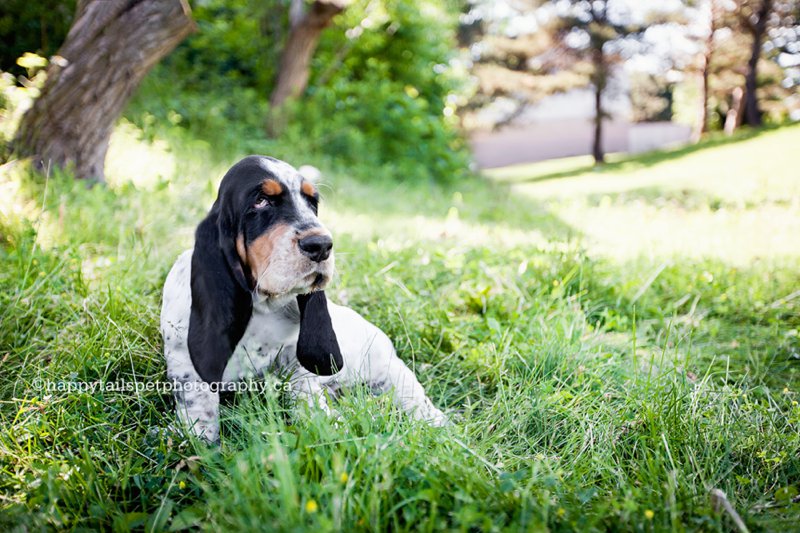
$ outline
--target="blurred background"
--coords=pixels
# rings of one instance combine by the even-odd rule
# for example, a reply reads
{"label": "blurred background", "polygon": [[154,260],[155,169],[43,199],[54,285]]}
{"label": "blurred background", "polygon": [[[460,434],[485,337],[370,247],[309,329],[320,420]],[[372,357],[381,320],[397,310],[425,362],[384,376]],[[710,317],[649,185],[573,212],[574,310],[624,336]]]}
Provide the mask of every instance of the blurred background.
{"label": "blurred background", "polygon": [[[387,166],[386,179],[404,180],[417,175],[440,182],[459,178],[468,170],[588,154],[601,163],[606,153],[637,153],[699,141],[703,134],[800,120],[800,44],[797,0],[674,0],[639,2],[624,0],[575,1],[565,0],[341,0],[299,1],[197,0],[163,16],[170,19],[116,28],[118,38],[105,46],[140,46],[149,37],[162,43],[146,52],[151,57],[135,59],[113,50],[100,51],[89,28],[64,45],[71,25],[96,16],[92,9],[76,12],[76,2],[68,0],[5,1],[0,16],[0,67],[3,71],[6,142],[16,124],[7,116],[14,105],[18,116],[30,104],[12,89],[21,86],[28,97],[36,96],[48,59],[57,54],[103,58],[85,68],[87,77],[108,77],[109,70],[133,70],[136,84],[106,87],[123,101],[111,108],[150,137],[163,128],[179,127],[223,150],[246,139],[254,151],[264,152],[274,140],[302,146],[310,159],[325,157],[338,164]],[[33,153],[45,142],[21,133],[18,149]],[[125,13],[111,13],[105,23],[124,22]],[[82,159],[76,154],[58,154],[61,159]],[[169,39],[159,35],[171,23]],[[88,174],[100,177],[96,162]]]}

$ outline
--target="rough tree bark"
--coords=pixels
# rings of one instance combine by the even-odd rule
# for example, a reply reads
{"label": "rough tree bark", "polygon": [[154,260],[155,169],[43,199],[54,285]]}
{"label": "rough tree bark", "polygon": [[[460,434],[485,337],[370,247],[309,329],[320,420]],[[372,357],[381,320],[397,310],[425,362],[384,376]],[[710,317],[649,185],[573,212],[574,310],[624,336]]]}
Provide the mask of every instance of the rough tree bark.
{"label": "rough tree bark", "polygon": [[103,181],[104,177],[104,162],[112,129],[128,100],[146,73],[190,33],[195,27],[187,0],[79,0],[75,20],[58,54],[62,58],[51,63],[43,89],[31,108],[22,118],[14,143],[14,149],[19,155],[32,156],[38,167],[74,165],[76,177]]}
{"label": "rough tree bark", "polygon": [[762,0],[758,10],[754,14],[756,20],[749,20],[745,21],[746,26],[750,29],[753,39],[750,58],[748,62],[747,71],[745,79],[745,96],[743,122],[751,126],[760,126],[762,122],[762,115],[758,105],[757,90],[757,66],[760,58],[763,39],[766,32],[767,22],[773,6],[773,0]]}
{"label": "rough tree bark", "polygon": [[282,53],[276,83],[270,98],[270,104],[272,108],[278,108],[290,98],[299,96],[305,89],[308,83],[311,59],[316,48],[322,31],[329,25],[333,18],[347,7],[348,0],[316,0],[306,9],[303,0],[292,0],[290,11],[290,31]]}

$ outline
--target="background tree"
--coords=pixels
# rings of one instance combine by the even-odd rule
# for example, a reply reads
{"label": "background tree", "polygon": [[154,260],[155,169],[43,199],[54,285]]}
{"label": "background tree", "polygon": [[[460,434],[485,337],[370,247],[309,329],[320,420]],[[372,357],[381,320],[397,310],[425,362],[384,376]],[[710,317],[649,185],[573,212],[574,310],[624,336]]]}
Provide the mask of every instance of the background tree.
{"label": "background tree", "polygon": [[463,176],[468,160],[464,142],[457,129],[458,119],[455,110],[464,81],[455,54],[456,45],[455,32],[458,14],[452,0],[369,0],[352,4],[334,22],[334,28],[324,33],[312,61],[311,76],[302,104],[292,106],[286,135],[300,145],[350,161],[349,168],[369,162],[380,165],[397,180],[429,179],[426,174],[440,181],[456,180]]}
{"label": "background tree", "polygon": [[[796,34],[800,34],[800,3],[773,0],[765,23],[761,30],[760,43],[757,47],[754,33],[763,7],[758,1],[729,4],[715,0],[712,23],[714,28],[713,51],[707,67],[708,91],[708,128],[721,127],[730,134],[741,124],[757,126],[763,123],[766,118],[773,122],[783,121],[791,111],[792,94],[796,91],[800,76],[792,76],[793,65],[800,63],[800,50],[795,50]],[[749,58],[745,63],[741,58]]]}
{"label": "background tree", "polygon": [[[745,81],[744,122],[752,126],[760,126],[763,121],[765,103],[770,108],[769,101],[782,100],[788,95],[780,89],[790,89],[797,86],[797,82],[789,78],[789,74],[781,63],[781,55],[793,55],[796,62],[800,51],[794,44],[800,32],[800,2],[794,0],[738,0],[736,10],[742,27],[752,40]],[[792,63],[787,61],[786,66]]]}
{"label": "background tree", "polygon": [[[587,70],[573,64],[571,69],[566,69],[561,57],[553,52],[554,43],[551,33],[544,31],[537,25],[532,26],[529,33],[519,33],[506,27],[503,20],[493,20],[478,7],[469,12],[460,28],[459,36],[460,46],[469,49],[473,64],[471,72],[475,80],[474,94],[462,109],[467,129],[478,129],[486,127],[499,128],[510,124],[530,106],[548,96],[586,85],[588,81]],[[517,16],[532,15],[535,7],[518,5]],[[482,119],[477,115],[488,106],[495,106],[490,120]]]}
{"label": "background tree", "polygon": [[[459,44],[469,58],[474,84],[472,93],[460,111],[464,127],[469,130],[496,129],[510,124],[523,114],[530,106],[551,95],[586,86],[588,82],[588,65],[579,65],[557,53],[552,31],[545,31],[544,23],[537,18],[541,1],[524,1],[505,4],[506,9],[498,14],[495,8],[497,3],[491,0],[476,0],[468,3],[459,28]],[[523,18],[529,24],[519,25],[514,22]]]}
{"label": "background tree", "polygon": [[49,67],[45,84],[30,110],[22,118],[14,143],[14,150],[22,155],[33,156],[38,165],[73,165],[77,177],[103,181],[105,157],[112,128],[129,98],[149,69],[173,49],[194,27],[188,4],[183,0],[143,0],[136,2],[121,0],[83,0],[78,3],[73,24],[55,59]]}
{"label": "background tree", "polygon": [[758,98],[756,93],[757,87],[758,65],[762,55],[762,46],[767,29],[767,25],[774,6],[772,0],[737,0],[737,13],[741,24],[750,35],[752,40],[745,78],[744,103],[744,109],[743,118],[744,122],[751,126],[760,126],[762,122],[761,111],[759,107]]}
{"label": "background tree", "polygon": [[[192,10],[198,28],[146,77],[124,115],[149,137],[164,136],[164,125],[183,129],[206,143],[205,148],[228,158],[231,151],[270,154],[284,159],[323,166],[333,161],[352,175],[373,165],[381,167],[380,179],[403,181],[415,180],[448,181],[464,176],[468,163],[466,144],[457,129],[456,106],[465,74],[456,57],[455,31],[458,19],[456,0],[357,0],[349,3],[321,34],[310,60],[308,83],[297,99],[288,98],[280,108],[281,126],[268,135],[265,129],[265,117],[272,117],[268,99],[277,85],[280,57],[291,29],[286,0],[205,0]],[[371,170],[363,179],[377,178]]]}
{"label": "background tree", "polygon": [[318,44],[322,31],[329,26],[333,18],[346,8],[350,0],[316,0],[307,7],[304,0],[292,0],[289,13],[290,29],[281,55],[279,68],[276,81],[270,99],[270,106],[279,107],[289,98],[299,96],[305,89],[309,80],[311,60]]}
{"label": "background tree", "polygon": [[592,87],[594,106],[592,153],[598,165],[604,161],[603,138],[603,121],[608,117],[603,106],[615,71],[623,60],[639,52],[641,38],[649,25],[660,23],[670,19],[666,13],[636,21],[623,0],[600,0],[589,2],[578,0],[522,0],[505,4],[513,13],[510,19],[529,21],[527,30],[518,26],[503,25],[492,19],[494,2],[476,1],[468,11],[461,29],[462,45],[470,47],[477,84],[476,95],[467,107],[468,113],[500,98],[509,99],[516,103],[494,123],[500,127],[515,119],[526,106],[552,94],[580,87]]}
{"label": "background tree", "polygon": [[673,90],[673,84],[668,81],[664,77],[643,72],[632,73],[629,80],[630,84],[629,94],[631,105],[631,120],[635,123],[668,121],[672,120]]}
{"label": "background tree", "polygon": [[330,25],[334,17],[345,10],[350,0],[315,0],[308,6],[304,0],[292,0],[289,10],[289,31],[282,50],[274,86],[270,98],[270,109],[267,124],[267,131],[273,136],[278,134],[284,129],[287,116],[282,108],[288,99],[301,96],[308,84],[312,59],[324,29]]}
{"label": "background tree", "polygon": [[698,99],[697,115],[692,134],[692,140],[696,143],[709,128],[708,110],[710,91],[709,87],[711,70],[711,65],[715,50],[715,33],[718,28],[720,0],[700,0],[698,11],[702,18],[700,38],[698,69],[700,81],[700,95]]}
{"label": "background tree", "polygon": [[641,23],[634,23],[630,13],[623,3],[612,0],[596,0],[589,2],[581,0],[570,0],[566,3],[559,0],[551,0],[558,11],[558,16],[551,26],[559,44],[559,49],[579,62],[587,62],[591,65],[589,78],[594,98],[594,129],[592,153],[596,164],[603,164],[605,156],[603,146],[603,122],[607,117],[603,102],[613,70],[630,52],[630,45],[641,37],[648,25]]}

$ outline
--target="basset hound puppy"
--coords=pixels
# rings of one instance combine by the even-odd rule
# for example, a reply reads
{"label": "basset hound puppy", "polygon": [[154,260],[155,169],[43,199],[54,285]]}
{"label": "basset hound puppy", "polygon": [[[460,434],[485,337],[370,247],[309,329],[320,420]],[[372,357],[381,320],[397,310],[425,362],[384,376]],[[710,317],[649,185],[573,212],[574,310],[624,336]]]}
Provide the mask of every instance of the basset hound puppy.
{"label": "basset hound puppy", "polygon": [[168,379],[172,382],[179,420],[201,438],[215,443],[219,438],[219,389],[244,379],[272,373],[288,377],[292,395],[329,411],[326,398],[342,387],[364,382],[377,392],[392,392],[396,404],[413,416],[438,426],[447,423],[445,415],[431,403],[414,374],[398,357],[388,336],[353,310],[328,301],[323,290],[334,273],[333,237],[317,218],[319,196],[314,184],[287,163],[265,156],[249,156],[234,165],[221,180],[217,200],[196,231],[194,248],[181,254],[167,276],[163,292],[161,324]]}

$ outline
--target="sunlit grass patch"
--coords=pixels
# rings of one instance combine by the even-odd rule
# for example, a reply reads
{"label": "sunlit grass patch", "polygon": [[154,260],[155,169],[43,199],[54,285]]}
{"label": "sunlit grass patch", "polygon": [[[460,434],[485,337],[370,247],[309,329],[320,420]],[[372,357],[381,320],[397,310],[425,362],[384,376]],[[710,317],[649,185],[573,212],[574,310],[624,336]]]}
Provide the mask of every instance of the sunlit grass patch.
{"label": "sunlit grass patch", "polygon": [[797,257],[800,246],[800,175],[794,162],[796,147],[800,141],[800,125],[732,139],[711,139],[706,149],[686,148],[664,153],[658,152],[630,158],[615,157],[603,168],[587,168],[580,158],[493,170],[489,174],[497,179],[514,181],[516,190],[549,207],[552,213],[587,238],[583,241],[589,250],[608,257],[630,259],[642,255],[653,258],[688,257],[699,259],[714,257],[744,266],[757,258]]}

